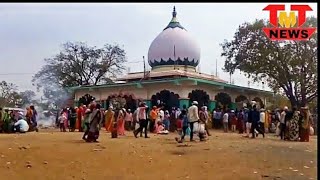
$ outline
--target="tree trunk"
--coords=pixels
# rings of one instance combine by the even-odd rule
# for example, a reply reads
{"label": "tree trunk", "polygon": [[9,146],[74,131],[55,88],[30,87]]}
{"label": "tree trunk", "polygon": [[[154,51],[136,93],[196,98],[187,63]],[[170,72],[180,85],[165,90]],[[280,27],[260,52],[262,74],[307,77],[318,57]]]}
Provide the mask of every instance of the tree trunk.
{"label": "tree trunk", "polygon": [[296,100],[294,96],[290,96],[289,101],[290,99],[291,108],[297,107],[298,108],[299,108],[299,104]]}

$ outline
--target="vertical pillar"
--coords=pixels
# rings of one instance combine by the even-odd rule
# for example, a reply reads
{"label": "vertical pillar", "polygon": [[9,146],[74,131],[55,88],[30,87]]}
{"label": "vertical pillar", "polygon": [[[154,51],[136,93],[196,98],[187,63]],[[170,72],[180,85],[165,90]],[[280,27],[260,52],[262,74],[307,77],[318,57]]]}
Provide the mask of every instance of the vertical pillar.
{"label": "vertical pillar", "polygon": [[209,105],[208,109],[210,112],[213,111],[214,108],[216,108],[216,101],[212,100],[209,101]]}
{"label": "vertical pillar", "polygon": [[180,109],[182,110],[184,106],[187,108],[189,107],[189,99],[179,99]]}
{"label": "vertical pillar", "polygon": [[78,107],[80,104],[79,105],[77,100],[74,100],[74,104],[73,102],[74,107]]}
{"label": "vertical pillar", "polygon": [[231,109],[235,110],[237,106],[236,103],[232,102],[231,102],[229,106]]}
{"label": "vertical pillar", "polygon": [[104,109],[108,109],[107,104],[107,100],[104,100],[104,101],[103,105]]}
{"label": "vertical pillar", "polygon": [[100,100],[100,104],[103,109],[106,109],[105,104],[105,100]]}

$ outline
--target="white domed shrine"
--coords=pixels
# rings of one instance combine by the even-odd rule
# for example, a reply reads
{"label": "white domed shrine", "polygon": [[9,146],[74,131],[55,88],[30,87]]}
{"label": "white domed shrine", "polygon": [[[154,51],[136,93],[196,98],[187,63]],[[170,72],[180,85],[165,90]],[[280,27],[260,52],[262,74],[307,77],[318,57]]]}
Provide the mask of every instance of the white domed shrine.
{"label": "white domed shrine", "polygon": [[150,46],[148,54],[148,61],[150,66],[154,68],[161,66],[176,65],[191,66],[195,67],[199,64],[200,58],[200,48],[196,41],[195,41],[184,27],[178,22],[176,15],[175,7],[172,14],[172,19],[169,23],[164,29],[153,41]]}
{"label": "white domed shrine", "polygon": [[[232,101],[227,106],[232,109],[239,108],[253,100],[259,102],[259,104],[266,105],[267,101],[266,97],[272,95],[272,92],[245,87],[232,84],[216,76],[199,72],[196,69],[200,62],[200,48],[197,42],[193,39],[189,33],[180,23],[177,19],[177,13],[174,7],[171,21],[152,42],[148,51],[148,62],[152,69],[148,71],[146,67],[143,72],[131,72],[121,77],[114,79],[114,83],[92,86],[87,86],[73,87],[75,104],[79,106],[78,100],[85,95],[88,94],[96,98],[96,102],[101,103],[102,107],[106,109],[112,104],[115,107],[123,102],[121,106],[130,109],[134,111],[137,107],[139,101],[144,101],[150,107],[157,106],[159,102],[166,104],[166,108],[170,111],[172,107],[178,107],[182,109],[190,106],[192,101],[198,101],[199,106],[206,105],[210,111],[217,107],[221,107],[219,100],[227,98]],[[229,76],[224,78],[229,79]],[[146,46],[150,45],[146,43]]]}

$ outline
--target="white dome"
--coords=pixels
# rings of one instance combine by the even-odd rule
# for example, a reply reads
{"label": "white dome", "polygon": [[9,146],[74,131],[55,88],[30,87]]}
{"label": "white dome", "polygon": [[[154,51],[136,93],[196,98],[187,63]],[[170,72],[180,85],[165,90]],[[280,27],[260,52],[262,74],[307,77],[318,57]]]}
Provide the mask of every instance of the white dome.
{"label": "white dome", "polygon": [[150,46],[148,53],[148,61],[151,67],[159,66],[164,65],[187,65],[196,67],[199,63],[200,59],[200,48],[197,43],[183,27],[179,23],[176,18],[176,13],[174,8],[173,17],[169,24],[153,41]]}

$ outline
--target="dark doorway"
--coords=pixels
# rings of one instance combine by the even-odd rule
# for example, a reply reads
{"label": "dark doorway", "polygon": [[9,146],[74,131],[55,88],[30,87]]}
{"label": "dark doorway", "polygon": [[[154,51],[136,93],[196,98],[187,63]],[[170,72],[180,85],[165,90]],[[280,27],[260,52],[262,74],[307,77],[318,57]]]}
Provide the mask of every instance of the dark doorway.
{"label": "dark doorway", "polygon": [[112,108],[118,109],[123,108],[132,110],[131,111],[131,112],[135,111],[137,108],[138,102],[134,97],[133,95],[111,95],[110,97],[109,95],[106,101],[106,105],[107,105],[106,109],[111,105],[114,107]]}
{"label": "dark doorway", "polygon": [[89,94],[85,94],[85,95],[80,98],[79,97],[78,106],[80,106],[82,104],[88,106],[91,102],[95,100],[96,98],[92,96]]}
{"label": "dark doorway", "polygon": [[198,106],[200,107],[204,106],[208,106],[209,104],[210,98],[208,94],[206,94],[208,93],[202,90],[200,90],[196,89],[198,90],[193,90],[188,96],[189,100],[189,104],[192,104],[193,101],[197,101],[198,102]]}
{"label": "dark doorway", "polygon": [[258,106],[258,108],[264,108],[264,104],[262,100],[260,99],[262,98],[256,97],[252,100],[256,102],[257,102]]}
{"label": "dark doorway", "polygon": [[179,107],[179,98],[180,98],[178,94],[175,94],[175,93],[168,90],[162,90],[151,97],[151,105],[154,106],[160,106],[162,104],[165,106],[163,107],[171,113],[172,107]]}
{"label": "dark doorway", "polygon": [[236,97],[235,101],[238,109],[244,108],[243,107],[245,102],[246,105],[247,104],[248,104],[249,101],[247,97],[243,95],[240,95]]}
{"label": "dark doorway", "polygon": [[222,92],[218,93],[215,97],[215,101],[216,99],[217,105],[218,107],[223,109],[228,107],[230,106],[232,101],[231,102],[231,98],[229,94]]}

